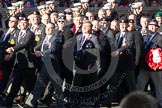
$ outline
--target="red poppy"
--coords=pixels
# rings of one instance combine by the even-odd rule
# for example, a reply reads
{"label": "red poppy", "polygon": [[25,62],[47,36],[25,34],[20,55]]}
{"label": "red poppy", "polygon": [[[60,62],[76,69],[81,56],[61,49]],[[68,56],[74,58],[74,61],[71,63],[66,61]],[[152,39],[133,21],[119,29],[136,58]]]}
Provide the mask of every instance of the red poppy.
{"label": "red poppy", "polygon": [[154,70],[158,70],[156,69],[161,70],[162,68],[162,48],[154,48],[150,49],[150,50],[146,56],[146,61],[149,67]]}

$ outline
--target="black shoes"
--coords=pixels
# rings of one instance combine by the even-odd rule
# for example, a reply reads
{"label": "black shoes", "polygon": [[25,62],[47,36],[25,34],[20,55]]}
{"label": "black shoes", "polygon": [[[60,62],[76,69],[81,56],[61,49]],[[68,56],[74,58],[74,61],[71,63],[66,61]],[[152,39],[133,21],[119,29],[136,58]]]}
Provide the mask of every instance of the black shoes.
{"label": "black shoes", "polygon": [[0,105],[5,107],[8,108],[12,108],[12,105],[13,103],[5,101],[0,101]]}
{"label": "black shoes", "polygon": [[35,108],[31,106],[30,106],[26,104],[25,105],[24,103],[23,108]]}

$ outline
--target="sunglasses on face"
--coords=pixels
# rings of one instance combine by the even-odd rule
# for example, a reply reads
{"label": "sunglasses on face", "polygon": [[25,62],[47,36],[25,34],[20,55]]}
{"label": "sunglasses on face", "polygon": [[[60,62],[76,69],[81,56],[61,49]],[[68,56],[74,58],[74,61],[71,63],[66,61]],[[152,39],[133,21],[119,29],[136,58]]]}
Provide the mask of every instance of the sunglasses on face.
{"label": "sunglasses on face", "polygon": [[64,21],[57,21],[60,23],[64,23]]}

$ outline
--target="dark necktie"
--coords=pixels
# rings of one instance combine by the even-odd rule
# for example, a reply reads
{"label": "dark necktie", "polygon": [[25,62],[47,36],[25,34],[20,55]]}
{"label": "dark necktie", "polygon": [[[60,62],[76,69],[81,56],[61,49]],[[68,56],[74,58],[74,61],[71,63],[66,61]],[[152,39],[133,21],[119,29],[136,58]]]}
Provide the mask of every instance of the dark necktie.
{"label": "dark necktie", "polygon": [[123,36],[120,36],[117,42],[118,46],[118,48],[120,48],[122,44],[123,38]]}
{"label": "dark necktie", "polygon": [[150,43],[152,39],[154,36],[155,35],[149,35],[146,40],[145,43],[145,48],[147,48],[147,47]]}

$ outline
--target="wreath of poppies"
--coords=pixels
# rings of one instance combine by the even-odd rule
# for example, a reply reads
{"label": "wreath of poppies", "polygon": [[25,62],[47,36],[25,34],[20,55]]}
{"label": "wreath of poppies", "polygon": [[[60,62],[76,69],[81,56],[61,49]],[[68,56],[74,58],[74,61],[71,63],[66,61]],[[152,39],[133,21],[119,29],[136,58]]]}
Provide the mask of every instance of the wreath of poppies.
{"label": "wreath of poppies", "polygon": [[150,49],[151,50],[147,53],[146,57],[146,61],[149,67],[154,70],[161,70],[162,68],[162,48],[154,48]]}

